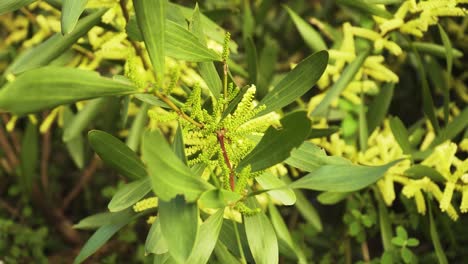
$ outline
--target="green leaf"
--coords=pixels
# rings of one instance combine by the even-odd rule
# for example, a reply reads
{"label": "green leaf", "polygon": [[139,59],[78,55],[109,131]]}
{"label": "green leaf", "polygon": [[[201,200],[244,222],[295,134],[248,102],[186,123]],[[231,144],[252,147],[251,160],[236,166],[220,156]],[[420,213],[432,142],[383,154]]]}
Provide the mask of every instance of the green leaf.
{"label": "green leaf", "polygon": [[162,101],[158,98],[153,95],[149,94],[136,94],[135,97],[136,98],[141,101],[153,106],[156,106],[164,108],[170,108],[166,103]]}
{"label": "green leaf", "polygon": [[81,14],[84,10],[88,0],[63,0],[62,10],[61,15],[61,30],[63,35],[65,35],[71,33],[75,27]]}
{"label": "green leaf", "polygon": [[199,200],[198,201],[199,205],[203,208],[223,208],[225,207],[233,204],[242,198],[240,194],[226,190],[222,189],[214,189],[205,192],[201,195]]}
{"label": "green leaf", "polygon": [[22,141],[21,146],[22,151],[20,153],[21,171],[21,175],[20,182],[24,192],[24,194],[29,195],[32,189],[34,182],[37,177],[37,172],[39,156],[39,135],[37,125],[33,124],[32,122],[28,122],[26,128]]}
{"label": "green leaf", "polygon": [[271,81],[272,82],[275,71],[275,67],[278,60],[279,46],[275,40],[270,37],[266,36],[264,40],[265,43],[260,53],[259,58],[257,70],[258,71],[257,82],[257,94],[259,98],[263,98],[268,92]]}
{"label": "green leaf", "polygon": [[132,124],[128,135],[126,141],[126,145],[132,150],[137,152],[140,142],[143,132],[143,130],[148,120],[147,111],[148,113],[149,105],[145,103],[144,103],[140,105],[140,107],[139,111],[137,114]]}
{"label": "green leaf", "polygon": [[73,263],[76,264],[82,263],[84,260],[93,254],[102,246],[119,230],[124,226],[130,222],[134,218],[126,218],[126,219],[114,223],[110,223],[102,226],[91,236],[83,247],[78,255],[75,259]]}
{"label": "green leaf", "polygon": [[207,263],[217,243],[219,234],[223,223],[224,208],[222,208],[208,218],[200,227],[199,234],[195,243],[192,253],[186,262],[187,263],[199,264],[203,264]]}
{"label": "green leaf", "polygon": [[157,77],[159,86],[162,86],[162,82],[164,77],[165,51],[166,35],[166,12],[167,0],[133,0],[133,1],[137,22],[142,34],[145,44],[147,50],[155,72]]}
{"label": "green leaf", "polygon": [[317,200],[322,204],[327,205],[332,205],[336,204],[340,202],[346,198],[351,194],[347,192],[336,192],[330,191],[328,192],[324,192],[320,194],[317,196]]}
{"label": "green leaf", "polygon": [[73,228],[78,229],[95,229],[110,223],[117,223],[123,221],[124,219],[128,219],[134,216],[133,210],[126,210],[122,211],[113,213],[108,212],[95,214],[87,217],[81,220],[80,221],[79,223],[74,225]]}
{"label": "green leaf", "polygon": [[320,34],[297,14],[291,9],[287,5],[282,6],[287,10],[300,34],[310,49],[314,52],[323,50],[327,50],[327,46],[324,41]]}
{"label": "green leaf", "polygon": [[311,172],[324,165],[339,164],[352,164],[349,160],[336,156],[327,156],[324,150],[310,142],[305,142],[298,148],[293,150],[289,158],[285,162],[287,164],[304,171]]}
{"label": "green leaf", "polygon": [[290,188],[308,189],[312,190],[342,192],[352,192],[363,188],[373,183],[382,177],[387,170],[402,160],[396,160],[385,165],[372,167],[368,166],[350,165],[325,165],[310,173],[289,185]]}
{"label": "green leaf", "polygon": [[112,198],[108,206],[109,211],[114,212],[121,211],[128,208],[128,207],[132,206],[145,196],[151,191],[151,183],[149,178],[146,178],[127,184],[120,188],[118,190]]}
{"label": "green leaf", "polygon": [[136,154],[122,142],[118,139],[103,131],[93,130],[88,133],[88,139],[92,148],[100,157],[105,163],[115,169],[121,174],[132,179],[140,179],[145,177],[148,175],[144,165]]}
{"label": "green leaf", "polygon": [[398,238],[400,238],[406,242],[407,238],[408,240],[408,235],[406,230],[402,226],[398,226],[396,229],[396,233]]}
{"label": "green leaf", "polygon": [[311,123],[305,111],[299,111],[288,114],[281,119],[282,128],[279,130],[273,127],[269,127],[260,141],[256,146],[239,164],[236,170],[238,171],[250,164],[252,172],[262,170],[281,162],[288,158],[293,149],[299,147],[309,134]]}
{"label": "green leaf", "polygon": [[[438,44],[423,42],[422,42],[415,41],[411,43],[411,46],[409,45],[402,44],[401,47],[406,50],[411,52],[413,47],[415,49],[419,52],[429,54],[442,59],[446,59],[447,57],[447,53],[446,47],[443,46]],[[462,58],[464,54],[463,52],[457,49],[453,48],[452,47],[451,52],[454,58]]]}
{"label": "green leaf", "polygon": [[446,140],[450,140],[454,138],[468,126],[468,107],[465,107],[461,113],[457,116],[448,124],[443,128],[430,145],[429,149],[430,148],[434,147],[446,141]]}
{"label": "green leaf", "polygon": [[436,182],[444,183],[446,180],[440,172],[433,168],[425,166],[426,165],[416,164],[418,165],[414,165],[405,171],[404,174],[409,177],[417,179],[421,179],[425,177],[427,177]]}
{"label": "green leaf", "polygon": [[171,21],[167,21],[166,28],[167,26],[166,35],[166,49],[167,55],[176,59],[194,62],[215,61],[220,61],[221,59],[220,55],[204,46],[198,39],[195,35],[186,29],[182,26],[176,23]]}
{"label": "green leaf", "polygon": [[408,248],[404,247],[402,248],[401,249],[401,256],[404,262],[407,263],[414,263],[414,261],[412,261],[414,257],[412,252]]}
{"label": "green leaf", "polygon": [[60,56],[74,44],[94,26],[98,24],[101,20],[101,17],[108,9],[103,9],[92,13],[84,18],[80,19],[74,30],[71,33],[64,36],[60,33],[57,33],[42,43],[30,49],[18,56],[6,71],[6,74],[12,74],[17,75],[23,72],[47,65],[52,61]]}
{"label": "green leaf", "polygon": [[296,197],[296,201],[295,206],[298,210],[304,219],[310,224],[319,232],[323,231],[323,226],[319,215],[316,209],[300,190],[294,190]]}
{"label": "green leaf", "polygon": [[374,99],[370,104],[366,116],[367,120],[368,134],[371,135],[374,130],[380,125],[385,118],[387,114],[393,95],[395,83],[386,83],[381,87],[380,91]]}
{"label": "green leaf", "polygon": [[337,0],[337,4],[342,4],[355,9],[369,16],[373,16],[371,15],[378,16],[384,18],[389,19],[393,18],[393,15],[384,9],[379,7],[376,5],[368,3],[363,0]]}
{"label": "green leaf", "polygon": [[[214,98],[219,98],[222,87],[221,80],[215,67],[213,62],[201,62],[197,64],[200,72],[201,77],[203,78],[212,94],[213,94]],[[198,5],[197,3],[193,12],[191,27],[191,31],[206,48],[206,44],[205,35],[203,30],[203,26],[201,20],[201,15],[199,11]]]}
{"label": "green leaf", "polygon": [[65,143],[81,135],[83,131],[101,112],[102,107],[105,101],[102,97],[98,99],[95,99],[88,102],[83,109],[78,112],[73,118],[73,119],[68,122],[67,126],[64,127],[62,139]]}
{"label": "green leaf", "polygon": [[262,211],[252,216],[244,216],[244,222],[246,234],[249,246],[256,264],[265,264],[278,263],[279,259],[278,254],[278,244],[277,239],[274,228],[269,220],[266,215]]}
{"label": "green leaf", "polygon": [[194,201],[205,191],[213,188],[213,186],[199,178],[193,177],[191,171],[174,153],[162,134],[158,131],[150,132],[148,131],[144,133],[142,141],[142,150],[143,160],[146,162],[152,182],[153,190],[160,199],[168,201],[180,194],[184,195],[187,201]]}
{"label": "green leaf", "polygon": [[172,149],[173,151],[180,160],[183,161],[184,164],[187,165],[187,159],[185,153],[185,145],[183,139],[182,128],[180,124],[179,124],[177,128],[175,136],[174,135],[174,140],[172,145]]}
{"label": "green leaf", "polygon": [[178,264],[178,262],[177,262],[173,259],[169,253],[168,251],[167,253],[166,253],[159,255],[155,255],[154,258],[153,264]]}
{"label": "green leaf", "polygon": [[424,113],[430,121],[433,127],[437,134],[439,133],[440,129],[437,119],[434,105],[428,82],[426,77],[426,73],[424,69],[424,65],[418,51],[413,47],[413,52],[415,56],[416,62],[416,69],[420,75],[421,83],[422,94],[423,108]]}
{"label": "green leaf", "polygon": [[283,187],[287,185],[273,173],[266,172],[261,175],[255,178],[262,188],[266,190],[273,189],[267,193],[276,200],[280,201],[283,205],[293,205],[296,201],[296,197],[293,190],[287,188],[281,189]]}
{"label": "green leaf", "polygon": [[161,229],[160,220],[161,219],[157,218],[156,219],[153,223],[148,233],[145,244],[145,252],[148,253],[158,254],[163,254],[168,252],[168,248],[167,243],[163,235]]}
{"label": "green leaf", "polygon": [[306,257],[300,248],[296,244],[293,239],[289,231],[287,226],[277,208],[271,203],[268,204],[268,209],[270,216],[271,222],[273,226],[279,241],[283,241],[289,248],[291,250],[295,253],[300,263],[307,263]]}
{"label": "green leaf", "polygon": [[411,247],[415,247],[419,245],[419,240],[414,238],[409,238],[407,241],[407,246]]}
{"label": "green leaf", "polygon": [[162,233],[167,244],[170,254],[176,261],[184,263],[186,262],[192,252],[199,232],[198,219],[198,207],[196,203],[192,203],[186,202],[182,196],[176,196],[175,198],[167,202],[162,200],[159,203],[159,215]]}
{"label": "green leaf", "polygon": [[14,81],[4,86],[0,91],[0,108],[18,115],[22,115],[65,104],[97,97],[129,94],[137,92],[135,87],[129,84],[102,77],[98,74],[94,72],[70,68],[63,68],[50,66],[29,71],[21,75]]}
{"label": "green leaf", "polygon": [[214,252],[217,258],[220,262],[220,263],[227,264],[241,264],[241,262],[234,256],[232,254],[227,248],[221,241],[218,241],[214,250]]}
{"label": "green leaf", "polygon": [[303,60],[290,72],[262,99],[259,105],[266,104],[266,108],[257,115],[259,116],[280,109],[283,107],[288,105],[304,94],[313,87],[314,84],[319,80],[326,68],[328,63],[328,53],[325,51],[320,51],[310,56]]}
{"label": "green leaf", "polygon": [[445,254],[445,251],[442,246],[440,240],[437,227],[433,216],[432,210],[432,206],[431,201],[428,201],[429,212],[430,230],[430,234],[431,238],[437,258],[440,264],[447,264],[449,263]]}
{"label": "green leaf", "polygon": [[308,138],[309,139],[319,138],[323,137],[327,137],[339,131],[339,127],[328,127],[330,128],[325,128],[321,129],[317,128],[312,128],[309,133]]}
{"label": "green leaf", "polygon": [[[67,150],[76,166],[81,169],[84,167],[84,147],[85,141],[83,136],[82,135],[78,135],[78,136],[67,142],[65,142]],[[64,108],[63,117],[63,125],[64,129],[67,127],[74,118],[74,114],[70,109],[70,107],[66,107]]]}
{"label": "green leaf", "polygon": [[332,101],[336,99],[340,94],[348,85],[355,77],[355,76],[363,64],[365,60],[369,54],[369,50],[366,50],[354,59],[354,61],[347,65],[343,71],[339,78],[328,91],[323,99],[316,108],[312,111],[311,116],[315,116],[324,115],[327,109],[332,102]]}
{"label": "green leaf", "polygon": [[439,23],[438,27],[442,41],[444,45],[446,53],[447,67],[447,79],[444,91],[444,121],[446,122],[448,121],[449,113],[449,108],[450,96],[449,91],[450,79],[452,75],[453,58],[452,45],[450,40],[447,34],[443,28]]}
{"label": "green leaf", "polygon": [[244,43],[246,51],[247,63],[247,69],[249,76],[249,83],[253,84],[257,83],[257,66],[258,62],[257,61],[257,52],[254,41],[251,37],[247,37],[249,38],[244,39]]}
{"label": "green leaf", "polygon": [[397,117],[394,117],[390,119],[390,127],[392,131],[394,137],[403,151],[404,154],[409,154],[414,151],[413,150],[410,143],[409,138],[409,134],[406,128],[401,120]]}
{"label": "green leaf", "polygon": [[0,3],[0,15],[17,10],[24,6],[28,5],[33,2],[35,2],[35,0],[2,0]]}
{"label": "green leaf", "polygon": [[379,194],[378,200],[379,222],[379,223],[382,242],[383,247],[386,253],[393,249],[392,241],[393,234],[391,226],[391,220],[390,220],[387,208],[382,198]]}

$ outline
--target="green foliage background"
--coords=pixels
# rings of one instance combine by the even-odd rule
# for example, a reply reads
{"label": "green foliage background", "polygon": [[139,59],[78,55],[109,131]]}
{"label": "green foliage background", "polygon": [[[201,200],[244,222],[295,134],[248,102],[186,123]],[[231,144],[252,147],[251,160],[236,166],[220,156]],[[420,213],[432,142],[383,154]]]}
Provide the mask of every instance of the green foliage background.
{"label": "green foliage background", "polygon": [[466,58],[468,21],[465,0],[439,0],[223,1],[105,0],[2,0],[0,10],[0,263],[15,263],[147,263],[462,263],[466,257],[466,215],[468,211],[468,99]]}

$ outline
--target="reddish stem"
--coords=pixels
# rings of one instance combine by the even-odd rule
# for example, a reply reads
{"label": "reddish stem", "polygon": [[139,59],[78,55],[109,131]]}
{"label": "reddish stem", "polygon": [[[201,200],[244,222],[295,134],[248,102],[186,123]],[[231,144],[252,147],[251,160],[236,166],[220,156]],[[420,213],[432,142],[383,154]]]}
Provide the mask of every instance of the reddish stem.
{"label": "reddish stem", "polygon": [[229,181],[231,190],[234,191],[235,187],[234,176],[234,172],[227,153],[224,141],[225,130],[224,128],[217,132],[217,138],[221,148],[224,159],[225,162],[228,167],[229,171],[230,171],[229,176]]}

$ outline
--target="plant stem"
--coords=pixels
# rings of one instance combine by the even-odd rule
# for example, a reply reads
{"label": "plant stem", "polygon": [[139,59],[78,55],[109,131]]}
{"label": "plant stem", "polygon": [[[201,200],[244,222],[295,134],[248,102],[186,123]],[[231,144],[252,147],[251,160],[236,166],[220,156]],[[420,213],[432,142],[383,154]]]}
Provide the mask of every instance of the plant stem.
{"label": "plant stem", "polygon": [[235,190],[234,173],[231,163],[226,150],[224,138],[225,133],[225,129],[224,128],[217,132],[217,138],[221,148],[224,160],[229,170],[229,182],[231,190],[232,191],[234,191]]}
{"label": "plant stem", "polygon": [[369,250],[368,246],[367,241],[363,241],[365,242],[362,242],[361,247],[363,257],[364,261],[364,262],[369,263],[370,261],[370,257]]}
{"label": "plant stem", "polygon": [[[49,129],[43,134],[42,139],[42,151],[40,167],[40,171],[42,186],[45,190],[47,190],[49,181],[48,178],[48,165],[50,157],[51,151],[51,127],[49,127]],[[44,112],[43,115],[44,119],[47,116],[48,112]]]}
{"label": "plant stem", "polygon": [[237,224],[233,219],[232,221],[236,237],[236,239],[239,250],[241,257],[241,263],[245,264],[247,263],[244,252],[243,250],[241,241],[238,229]]}
{"label": "plant stem", "polygon": [[181,117],[199,128],[203,128],[204,126],[204,124],[200,123],[193,119],[180,109],[167,95],[157,92],[156,91],[155,95],[164,102]]}

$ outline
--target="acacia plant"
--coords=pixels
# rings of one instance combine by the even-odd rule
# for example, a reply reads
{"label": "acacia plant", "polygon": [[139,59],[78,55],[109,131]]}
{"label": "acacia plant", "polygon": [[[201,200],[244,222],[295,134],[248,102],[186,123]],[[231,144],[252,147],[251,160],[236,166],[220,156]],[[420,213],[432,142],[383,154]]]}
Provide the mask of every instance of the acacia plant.
{"label": "acacia plant", "polygon": [[[462,56],[453,47],[443,27],[438,26],[443,46],[412,40],[421,37],[444,16],[460,16],[466,13],[458,1],[338,1],[341,6],[356,11],[367,19],[361,24],[342,23],[342,32],[323,21],[311,20],[318,30],[312,27],[290,6],[279,7],[299,32],[310,52],[272,83],[274,67],[267,64],[278,52],[273,41],[265,36],[263,49],[258,57],[254,40],[259,31],[269,32],[267,27],[255,27],[255,20],[267,19],[261,10],[273,8],[271,1],[260,1],[255,19],[248,0],[242,5],[242,31],[230,33],[201,12],[197,4],[191,8],[163,0],[104,1],[72,0],[17,1],[7,0],[0,3],[0,14],[20,10],[30,17],[34,15],[25,6],[39,9],[50,15],[30,18],[40,30],[4,70],[0,83],[0,111],[8,113],[7,130],[13,131],[24,122],[21,162],[15,160],[14,151],[5,147],[5,167],[10,175],[19,174],[20,190],[26,195],[46,192],[50,188],[47,173],[41,170],[41,183],[37,185],[38,132],[48,134],[54,123],[61,128],[61,140],[77,168],[83,168],[87,143],[96,154],[90,162],[95,168],[100,160],[124,179],[112,196],[104,212],[83,218],[74,228],[96,230],[82,247],[74,262],[81,263],[94,254],[125,226],[140,222],[149,223],[144,246],[145,260],[161,263],[278,263],[280,258],[307,264],[311,258],[282,217],[282,207],[295,205],[314,230],[324,231],[317,213],[301,190],[321,191],[317,201],[330,205],[346,200],[343,220],[347,229],[347,242],[350,236],[361,245],[363,260],[370,261],[367,237],[378,220],[383,244],[382,256],[375,256],[375,261],[412,263],[417,260],[411,248],[419,246],[419,240],[410,236],[403,226],[391,222],[387,207],[400,200],[420,214],[429,213],[431,236],[439,262],[447,259],[442,251],[432,215],[431,203],[435,199],[454,221],[459,216],[451,201],[455,191],[462,193],[461,212],[468,211],[468,190],[465,185],[468,162],[457,157],[457,144],[452,141],[467,125],[467,109],[460,111],[455,103],[450,103],[449,85],[444,76],[433,77],[436,85],[441,85],[443,102],[440,111],[435,109],[424,67],[424,59],[442,71],[440,65],[419,53],[446,57],[448,76],[452,72],[453,60]],[[406,55],[417,64],[422,80],[422,101],[426,117],[409,131],[398,117],[386,117],[394,88],[400,81],[396,68],[404,64]],[[8,43],[16,43],[24,37],[12,33],[23,20],[10,16]],[[247,72],[240,66],[238,45],[246,51],[241,65],[247,65]],[[73,191],[63,202],[63,208],[67,208],[76,195]],[[241,44],[231,39],[231,33],[242,34]],[[46,22],[55,21],[59,28],[49,37],[54,28]],[[401,185],[401,197],[397,196],[398,188],[395,183]],[[337,118],[341,128],[332,125]],[[87,131],[93,121],[96,129]]]}

